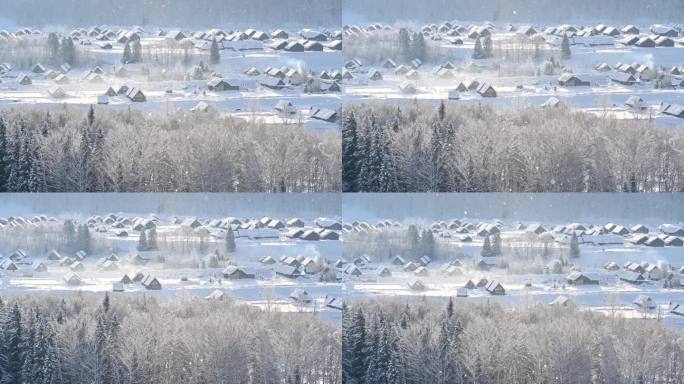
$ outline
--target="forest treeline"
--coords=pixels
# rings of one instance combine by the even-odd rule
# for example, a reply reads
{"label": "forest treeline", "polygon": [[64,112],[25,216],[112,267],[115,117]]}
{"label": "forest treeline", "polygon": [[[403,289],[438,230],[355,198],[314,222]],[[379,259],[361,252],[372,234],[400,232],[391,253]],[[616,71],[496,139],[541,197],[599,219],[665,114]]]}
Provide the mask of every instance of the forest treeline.
{"label": "forest treeline", "polygon": [[0,19],[12,21],[21,26],[41,27],[47,25],[85,26],[96,25],[127,25],[207,28],[207,26],[240,28],[255,27],[266,27],[275,28],[289,26],[341,28],[341,0],[282,0],[276,3],[270,0],[252,0],[248,2],[236,0],[213,1],[209,0],[184,1],[180,0],[122,0],[115,2],[103,0],[24,0],[20,1],[8,0],[0,0],[0,7],[3,11]]}
{"label": "forest treeline", "polygon": [[350,384],[414,384],[431,383],[435,384],[554,383],[575,384],[598,383],[675,383],[684,381],[684,350],[679,332],[653,320],[623,318],[580,310],[571,305],[567,307],[556,307],[540,304],[514,310],[489,302],[475,303],[463,300],[451,301],[445,307],[443,302],[422,298],[412,301],[387,299],[359,302],[345,309],[343,316],[343,382]]}
{"label": "forest treeline", "polygon": [[438,108],[430,104],[414,102],[400,105],[347,104],[342,116],[343,134],[343,190],[349,192],[675,192],[684,191],[684,135],[682,131],[658,127],[650,120],[619,120],[561,108],[498,108],[482,105],[441,104]]}
{"label": "forest treeline", "polygon": [[654,2],[635,0],[605,0],[598,2],[590,0],[565,1],[561,0],[429,0],[425,1],[405,0],[345,0],[343,6],[343,24],[351,24],[369,22],[378,22],[393,23],[399,21],[409,21],[437,23],[444,21],[458,20],[462,23],[484,20],[495,22],[539,23],[546,24],[551,22],[562,23],[574,22],[589,23],[626,23],[649,22],[653,23],[678,22],[684,15],[684,3],[678,0],[661,0]]}
{"label": "forest treeline", "polygon": [[182,300],[160,300],[148,297],[115,297],[75,294],[66,299],[54,296],[17,297],[0,302],[0,382],[10,384],[74,384],[211,383],[285,383],[290,384],[315,383],[340,384],[340,331],[335,324],[310,315],[270,312],[228,301]]}
{"label": "forest treeline", "polygon": [[339,191],[341,176],[340,134],[336,131],[322,133],[309,130],[296,124],[274,125],[219,116],[215,114],[155,113],[149,114],[135,110],[116,110],[92,107],[87,111],[59,106],[56,110],[32,109],[13,109],[0,111],[0,190],[11,192],[233,192],[322,192]]}

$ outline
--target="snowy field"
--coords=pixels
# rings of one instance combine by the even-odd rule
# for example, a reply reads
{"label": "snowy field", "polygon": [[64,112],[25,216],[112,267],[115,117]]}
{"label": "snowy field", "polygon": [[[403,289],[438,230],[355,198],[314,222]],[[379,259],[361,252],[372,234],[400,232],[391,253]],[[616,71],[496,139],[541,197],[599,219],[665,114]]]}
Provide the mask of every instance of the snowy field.
{"label": "snowy field", "polygon": [[[618,35],[610,36],[597,31],[597,27],[563,26],[538,26],[475,24],[460,24],[454,21],[450,30],[439,23],[431,25],[436,29],[422,29],[430,57],[426,62],[414,64],[403,62],[399,57],[384,57],[378,60],[356,59],[345,51],[346,67],[354,77],[347,84],[346,95],[349,100],[378,100],[394,102],[407,99],[434,100],[451,100],[455,102],[492,104],[516,107],[531,105],[540,106],[553,97],[569,107],[619,119],[655,119],[660,125],[677,127],[682,124],[681,119],[661,113],[667,104],[684,105],[681,70],[684,63],[684,46],[680,37],[667,37],[673,46],[642,47],[626,44],[625,38],[654,39],[658,36],[649,30],[650,25],[635,26],[639,33],[620,33],[621,26],[615,26]],[[494,58],[472,59],[476,37],[471,30],[486,27],[491,33]],[[398,33],[398,29],[390,26],[380,26],[386,29],[380,32],[351,25],[346,31],[347,48],[371,35]],[[546,61],[551,57],[560,61],[560,42],[564,33],[568,34],[572,58],[565,60],[550,73],[545,73]],[[473,81],[490,84],[496,90],[496,97],[483,97],[475,89],[457,91],[460,82],[467,86]],[[589,86],[560,86],[558,80],[564,73],[570,73],[587,82]],[[627,85],[611,81],[611,77],[624,74],[625,70],[634,75],[635,84]],[[642,99],[636,108],[625,105],[631,95]],[[656,80],[664,74],[663,82],[672,85],[666,88],[655,88]],[[369,40],[360,51],[372,51],[373,39]],[[412,84],[414,90],[406,91],[400,87]],[[521,31],[527,28],[533,28],[526,35]],[[627,64],[619,70],[618,64]],[[371,77],[377,71],[381,76]]]}
{"label": "snowy field", "polygon": [[[292,216],[278,218],[270,217],[180,217],[168,215],[119,214],[53,216],[44,214],[11,215],[0,218],[0,242],[2,249],[1,289],[2,295],[43,294],[71,295],[80,292],[104,293],[114,291],[115,295],[147,295],[168,298],[196,297],[201,299],[218,300],[229,296],[232,300],[278,311],[319,313],[323,317],[338,319],[340,315],[341,287],[329,265],[341,257],[338,220],[306,216],[294,222]],[[67,219],[77,228],[81,223],[89,227],[91,252],[84,255],[68,250],[81,248],[81,241],[68,247],[64,228]],[[139,250],[143,232],[148,242],[152,235],[156,240],[154,249]],[[168,196],[167,203],[172,201],[183,207],[191,195],[183,197]],[[232,229],[236,251],[228,253],[227,238]],[[2,212],[22,210],[23,204],[15,202]],[[250,194],[235,199],[233,204],[250,202]],[[154,289],[154,284],[144,284],[148,277],[159,282],[161,289]],[[124,195],[118,200],[133,200],[135,195]],[[283,199],[275,196],[271,203],[282,203]],[[46,195],[44,200],[65,199]],[[217,203],[215,209],[221,210],[226,204]],[[326,198],[308,199],[325,203]],[[321,282],[322,276],[328,276],[328,282]],[[289,202],[296,207],[296,197]],[[244,206],[233,211],[240,212],[245,210]],[[133,282],[124,281],[124,276],[129,277]],[[164,204],[161,196],[156,204]],[[135,275],[145,278],[137,282]],[[289,208],[280,208],[273,211],[285,211]],[[101,200],[99,204],[112,205]]]}
{"label": "snowy field", "polygon": [[[212,29],[205,31],[172,31],[164,29],[146,31],[138,27],[101,27],[99,36],[90,27],[56,31],[60,35],[67,35],[73,37],[79,63],[68,69],[56,63],[41,62],[39,54],[28,54],[18,63],[5,56],[5,69],[0,69],[0,106],[41,106],[52,107],[64,104],[86,107],[96,103],[107,104],[114,108],[136,108],[152,112],[193,111],[204,112],[205,108],[245,119],[259,119],[267,123],[301,123],[314,129],[335,129],[334,119],[328,121],[314,118],[316,110],[335,111],[342,106],[342,91],[330,88],[333,83],[338,87],[341,79],[327,76],[340,69],[342,58],[340,41],[333,32],[304,29],[300,31],[282,31],[278,38],[272,38],[273,33],[253,30],[239,31]],[[32,30],[32,34],[0,38],[0,46],[6,45],[8,51],[34,48],[44,52],[49,31]],[[141,63],[121,64],[125,46],[121,37],[127,33],[135,33],[141,43],[143,59]],[[311,41],[319,45],[316,49],[298,51],[272,47],[276,43],[305,43]],[[146,98],[145,102],[134,102],[124,93],[118,93],[123,85],[141,90]],[[235,90],[210,90],[209,81],[219,76],[232,86],[240,87]],[[218,42],[221,62],[210,65],[210,46],[215,38]],[[310,79],[316,83],[311,92],[304,92],[305,82]],[[278,103],[291,103],[286,112],[274,109]],[[65,96],[55,97],[52,91],[58,86]],[[117,94],[104,95],[110,86]],[[30,79],[30,84],[20,82],[25,75]],[[275,88],[264,85],[278,82],[283,82]],[[276,72],[267,75],[267,68],[275,68]],[[258,40],[246,34],[261,34]],[[200,64],[204,64],[204,70],[198,71]],[[42,66],[42,70],[34,69],[37,64]]]}
{"label": "snowy field", "polygon": [[[464,296],[461,300],[495,300],[517,305],[550,303],[560,297],[569,298],[569,303],[591,310],[628,317],[660,318],[679,327],[684,327],[684,316],[670,312],[675,305],[684,303],[684,249],[681,245],[684,238],[684,223],[680,212],[663,208],[677,201],[671,196],[663,197],[658,205],[658,196],[650,195],[650,201],[613,196],[614,205],[606,204],[603,213],[625,204],[634,206],[635,215],[627,211],[614,220],[609,216],[601,216],[601,209],[582,204],[592,200],[592,195],[584,195],[573,200],[565,195],[541,194],[536,202],[532,199],[525,203],[525,196],[476,194],[472,195],[400,195],[386,196],[382,199],[391,202],[381,207],[361,197],[345,197],[345,215],[344,252],[346,258],[357,262],[360,274],[345,276],[344,295],[349,298],[380,295],[406,297],[447,297]],[[432,230],[437,256],[425,263],[402,247],[409,225]],[[485,215],[506,204],[525,208],[524,221]],[[500,236],[500,255],[482,257],[484,243],[495,237]],[[484,287],[477,287],[481,279],[498,282],[505,290],[505,295],[493,295]],[[569,281],[575,271],[598,283],[577,285]],[[628,262],[636,263],[631,267],[644,279],[637,284],[620,279],[634,276],[626,267]],[[573,232],[578,240],[579,257],[571,257],[570,252]],[[648,308],[639,307],[634,302],[641,294],[651,299]],[[640,214],[649,203],[660,219]],[[568,220],[566,215],[575,206],[578,221]],[[422,199],[425,216],[414,214]],[[406,217],[398,207],[412,207]],[[409,285],[417,281],[423,282],[422,289]],[[463,289],[470,280],[476,285],[470,289]],[[442,214],[435,214],[431,208],[441,207]],[[559,205],[554,219],[553,202]],[[543,220],[534,221],[535,210]],[[387,211],[392,207],[397,208],[394,215]],[[469,206],[474,210],[472,214],[463,208]],[[370,261],[364,260],[364,253]],[[636,228],[640,224],[646,228]]]}

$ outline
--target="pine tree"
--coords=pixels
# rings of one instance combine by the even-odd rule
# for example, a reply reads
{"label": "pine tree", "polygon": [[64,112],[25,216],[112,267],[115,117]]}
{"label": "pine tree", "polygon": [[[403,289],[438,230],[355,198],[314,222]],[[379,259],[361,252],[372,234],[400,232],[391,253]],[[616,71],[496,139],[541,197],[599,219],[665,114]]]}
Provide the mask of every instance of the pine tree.
{"label": "pine tree", "polygon": [[342,345],[341,352],[343,360],[342,362],[341,377],[343,383],[348,383],[350,379],[347,375],[349,373],[347,364],[345,363],[344,358],[350,356],[349,344],[349,333],[348,331],[352,325],[352,314],[349,308],[344,301],[342,304],[342,314],[341,323],[343,332],[341,334],[341,341]]}
{"label": "pine tree", "polygon": [[109,183],[105,176],[106,174],[102,170],[105,166],[106,161],[105,156],[105,136],[102,125],[98,124],[92,131],[91,143],[90,147],[91,151],[89,168],[88,183],[88,190],[94,192],[104,191],[109,189]]}
{"label": "pine tree", "polygon": [[7,169],[6,190],[9,192],[20,192],[22,187],[22,170],[21,157],[20,157],[22,148],[21,145],[21,141],[20,130],[15,129],[12,135],[12,137],[8,145],[8,153],[6,157],[7,165]]}
{"label": "pine tree", "polygon": [[47,182],[46,167],[40,153],[37,145],[33,145],[31,153],[31,162],[32,166],[30,170],[29,179],[29,190],[32,192],[47,192]]}
{"label": "pine tree", "polygon": [[360,306],[354,314],[345,330],[345,339],[346,343],[343,347],[343,354],[342,358],[343,364],[343,375],[346,379],[345,384],[364,384],[366,379],[367,366],[366,331],[366,327],[365,316]]}
{"label": "pine tree", "polygon": [[397,171],[393,157],[390,151],[390,142],[383,130],[383,135],[380,137],[378,146],[380,151],[381,163],[381,167],[379,171],[379,192],[394,192],[398,191],[398,182]]}
{"label": "pine tree", "polygon": [[22,142],[20,146],[19,165],[18,179],[19,183],[18,191],[23,192],[34,192],[34,186],[32,183],[36,180],[31,178],[34,166],[33,162],[34,158],[34,146],[32,133],[22,124],[21,134],[22,132]]}
{"label": "pine tree", "polygon": [[76,230],[73,222],[69,218],[64,222],[62,234],[64,247],[67,251],[72,252],[75,250],[76,242]]}
{"label": "pine tree", "polygon": [[110,298],[107,292],[106,292],[102,302],[102,310],[105,314],[106,313],[109,311],[110,307]]}
{"label": "pine tree", "polygon": [[364,376],[364,384],[379,384],[381,381],[381,376],[383,372],[382,363],[383,356],[380,355],[380,342],[379,338],[380,334],[378,321],[377,317],[372,323],[366,334],[366,340],[365,349],[367,352],[367,358],[365,363],[366,369]]}
{"label": "pine tree", "polygon": [[485,58],[489,58],[493,57],[493,51],[492,40],[490,35],[486,35],[483,40],[482,43],[482,53]]}
{"label": "pine tree", "polygon": [[492,251],[490,243],[490,236],[486,235],[484,239],[483,245],[480,254],[483,257],[487,257],[492,256]]}
{"label": "pine tree", "polygon": [[493,234],[495,235],[492,235],[492,243],[491,241],[492,248],[492,255],[495,256],[499,256],[502,254],[501,245],[501,237],[498,232]]}
{"label": "pine tree", "polygon": [[342,124],[342,156],[343,172],[342,179],[344,192],[358,192],[357,177],[358,179],[358,148],[357,123],[353,111],[351,111],[345,115]]}
{"label": "pine tree", "polygon": [[33,316],[29,316],[29,321],[26,328],[26,334],[22,344],[23,354],[23,361],[21,373],[22,380],[28,382],[36,382],[35,372],[34,357],[38,354],[37,337],[37,325],[35,324]]}
{"label": "pine tree", "polygon": [[91,168],[90,161],[92,149],[91,144],[91,126],[87,119],[86,122],[81,128],[81,134],[78,152],[77,162],[79,173],[79,179],[78,181],[80,185],[78,186],[79,192],[87,192],[91,184],[89,178],[91,173],[90,166]]}
{"label": "pine tree", "polygon": [[452,383],[455,377],[451,353],[452,333],[451,317],[445,313],[440,320],[440,328],[437,342],[438,356],[439,359],[438,364],[439,369],[438,374],[437,383]]}
{"label": "pine tree", "polygon": [[7,190],[9,164],[10,156],[8,152],[9,149],[7,137],[7,126],[4,117],[0,115],[0,192],[6,192]]}
{"label": "pine tree", "polygon": [[434,257],[435,249],[435,243],[434,236],[431,230],[426,229],[422,231],[420,240],[421,242],[422,255],[425,255],[430,257]]}
{"label": "pine tree", "polygon": [[210,64],[215,65],[220,63],[221,56],[219,50],[218,45],[215,38],[213,38],[211,43],[210,50]]}
{"label": "pine tree", "polygon": [[131,58],[133,63],[140,63],[143,61],[142,58],[142,48],[140,40],[134,40],[132,44],[131,45]]}
{"label": "pine tree", "polygon": [[88,111],[86,115],[86,122],[88,126],[88,127],[92,127],[95,123],[95,113],[93,105],[90,105]]}
{"label": "pine tree", "polygon": [[434,192],[448,192],[448,181],[445,177],[444,170],[446,166],[444,163],[444,159],[442,150],[444,145],[442,135],[441,122],[436,118],[432,123],[432,132],[429,143],[430,179],[429,191]]}
{"label": "pine tree", "polygon": [[411,60],[411,44],[409,32],[406,28],[399,28],[399,52],[400,50],[402,60],[406,62]]}
{"label": "pine tree", "polygon": [[61,54],[61,58],[63,62],[72,65],[76,64],[76,51],[75,46],[71,37],[66,37],[62,39],[60,48]]}
{"label": "pine tree", "polygon": [[401,354],[397,342],[397,338],[388,323],[385,329],[385,334],[384,339],[386,340],[388,351],[387,350],[388,359],[386,373],[386,379],[384,384],[405,384],[404,370],[403,372],[404,365],[402,361]]}
{"label": "pine tree", "polygon": [[125,44],[125,45],[122,58],[121,61],[123,64],[128,64],[133,62],[133,57],[132,55],[130,41]]}
{"label": "pine tree", "polygon": [[140,233],[137,248],[138,251],[144,251],[148,250],[148,247],[146,235],[144,230],[143,229]]}
{"label": "pine tree", "polygon": [[118,384],[124,375],[124,368],[121,357],[120,330],[120,324],[116,315],[113,315],[108,318],[107,325],[107,334],[105,360],[103,366],[103,384]]}
{"label": "pine tree", "polygon": [[475,59],[480,59],[484,58],[482,45],[480,37],[477,37],[475,41],[474,49],[472,54],[472,58]]}
{"label": "pine tree", "polygon": [[22,373],[22,369],[24,362],[23,338],[21,320],[21,313],[18,304],[16,303],[8,312],[3,325],[3,357],[0,361],[0,369],[2,373],[2,384],[23,384]]}
{"label": "pine tree", "polygon": [[288,379],[289,384],[302,384],[303,382],[302,380],[299,366],[296,366],[294,372],[293,377],[292,375],[289,381]]}
{"label": "pine tree", "polygon": [[90,232],[89,227],[85,224],[80,224],[78,228],[76,236],[76,241],[78,249],[83,251],[87,254],[91,254],[91,243]]}
{"label": "pine tree", "polygon": [[414,225],[409,225],[407,232],[407,238],[408,248],[412,255],[412,256],[417,258],[421,256],[422,250],[421,252],[420,237],[417,227]]}
{"label": "pine tree", "polygon": [[37,350],[33,357],[35,369],[33,382],[40,383],[52,383],[54,384],[61,383],[61,369],[56,350],[54,337],[54,333],[49,323],[45,317],[41,316],[39,319],[40,324],[39,328],[37,344]]}
{"label": "pine tree", "polygon": [[440,101],[440,105],[438,108],[438,115],[439,121],[444,121],[446,114],[445,105],[443,100]]}
{"label": "pine tree", "polygon": [[64,62],[61,60],[60,43],[58,36],[52,32],[48,34],[47,45],[47,53],[50,60],[53,64],[60,64]]}
{"label": "pine tree", "polygon": [[451,318],[453,316],[454,312],[454,305],[453,300],[450,296],[449,298],[446,309],[446,314],[448,318]]}
{"label": "pine tree", "polygon": [[469,156],[467,164],[466,177],[467,184],[466,188],[466,192],[481,192],[477,178],[477,175],[475,169],[475,165],[471,155]]}
{"label": "pine tree", "polygon": [[570,255],[572,258],[576,258],[580,256],[580,252],[578,239],[575,233],[573,232],[570,243]]}
{"label": "pine tree", "polygon": [[42,384],[61,384],[65,382],[62,375],[62,365],[59,353],[59,349],[56,344],[54,332],[49,323],[46,322],[44,334],[45,336],[45,356],[41,370]]}
{"label": "pine tree", "polygon": [[373,176],[372,172],[373,168],[371,153],[373,143],[372,139],[373,137],[371,128],[372,124],[373,116],[368,116],[366,119],[371,121],[365,121],[363,125],[364,129],[363,133],[361,135],[361,140],[359,143],[359,148],[357,152],[359,154],[357,166],[358,171],[356,181],[357,187],[359,191],[369,192],[372,191],[372,184],[371,180]]}
{"label": "pine tree", "polygon": [[148,250],[155,250],[158,248],[157,241],[157,234],[156,227],[152,227],[148,232],[147,239],[147,246]]}
{"label": "pine tree", "polygon": [[131,362],[129,370],[129,378],[128,380],[129,384],[144,384],[145,382],[143,372],[140,366],[138,355],[135,349],[132,354]]}
{"label": "pine tree", "polygon": [[413,38],[412,43],[412,48],[413,58],[417,58],[424,62],[426,55],[426,45],[424,37],[422,33],[416,33]]}
{"label": "pine tree", "polygon": [[565,60],[567,60],[571,58],[571,52],[569,40],[567,34],[564,34],[561,43],[561,58]]}
{"label": "pine tree", "polygon": [[229,253],[234,253],[236,250],[236,246],[234,234],[232,227],[229,227],[226,236],[226,251]]}

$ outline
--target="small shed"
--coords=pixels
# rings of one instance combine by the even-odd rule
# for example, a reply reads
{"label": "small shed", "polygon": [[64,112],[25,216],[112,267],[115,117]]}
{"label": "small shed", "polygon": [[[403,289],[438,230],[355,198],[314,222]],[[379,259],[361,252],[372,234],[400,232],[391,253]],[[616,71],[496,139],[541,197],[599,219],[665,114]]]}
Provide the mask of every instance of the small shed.
{"label": "small shed", "polygon": [[491,280],[486,286],[486,290],[492,295],[505,295],[505,290],[503,286],[496,280]]}
{"label": "small shed", "polygon": [[224,278],[232,280],[243,279],[254,279],[256,274],[248,273],[240,268],[236,266],[228,266],[223,270],[222,274]]}
{"label": "small shed", "polygon": [[568,87],[571,86],[589,86],[590,82],[589,81],[585,81],[579,78],[576,74],[566,73],[561,76],[558,80],[558,84],[562,86]]}
{"label": "small shed", "polygon": [[210,80],[207,84],[209,90],[214,91],[237,91],[241,88],[237,85],[233,85],[224,79],[216,77]]}
{"label": "small shed", "polygon": [[134,102],[146,102],[146,97],[145,95],[140,89],[136,88],[132,88],[127,91],[126,95],[128,99]]}
{"label": "small shed", "polygon": [[143,287],[144,287],[149,290],[161,290],[162,288],[161,284],[157,278],[153,276],[148,274],[143,279],[141,283],[142,283]]}
{"label": "small shed", "polygon": [[415,291],[419,291],[426,290],[427,286],[421,280],[416,279],[409,281],[407,284],[410,289]]}
{"label": "small shed", "polygon": [[599,281],[590,277],[579,271],[576,271],[569,274],[566,278],[567,283],[571,285],[598,285]]}
{"label": "small shed", "polygon": [[639,295],[633,302],[634,305],[641,309],[645,309],[647,310],[654,309],[657,307],[656,306],[653,301],[649,296],[645,295]]}

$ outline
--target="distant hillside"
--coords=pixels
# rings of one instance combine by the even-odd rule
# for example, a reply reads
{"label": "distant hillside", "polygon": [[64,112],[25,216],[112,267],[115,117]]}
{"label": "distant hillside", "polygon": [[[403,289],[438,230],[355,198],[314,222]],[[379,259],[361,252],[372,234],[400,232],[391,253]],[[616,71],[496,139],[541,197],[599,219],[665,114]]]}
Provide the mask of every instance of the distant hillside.
{"label": "distant hillside", "polygon": [[170,26],[189,27],[226,26],[244,27],[251,26],[269,27],[282,26],[317,26],[334,28],[340,25],[341,13],[341,0],[201,0],[114,0],[0,0],[0,22],[7,25],[27,26],[62,25],[90,25],[94,24]]}
{"label": "distant hillside", "polygon": [[579,22],[613,22],[617,23],[660,22],[681,22],[684,17],[684,2],[679,0],[523,0],[348,0],[343,0],[343,23],[383,22],[392,23],[399,21],[435,22],[455,19],[469,21],[485,20],[494,21],[544,23]]}

